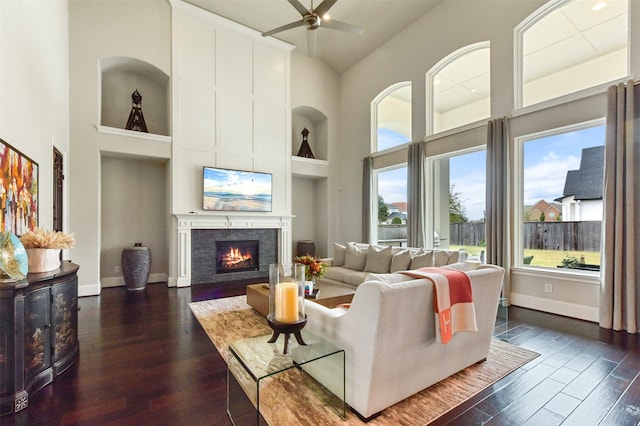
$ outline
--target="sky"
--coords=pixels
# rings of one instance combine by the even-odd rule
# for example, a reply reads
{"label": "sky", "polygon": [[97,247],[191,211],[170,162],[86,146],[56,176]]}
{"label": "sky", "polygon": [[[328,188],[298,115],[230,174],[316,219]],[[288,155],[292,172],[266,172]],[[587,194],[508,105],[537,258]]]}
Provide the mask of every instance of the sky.
{"label": "sky", "polygon": [[[524,143],[524,205],[531,205],[542,199],[550,202],[562,195],[567,171],[579,168],[582,148],[604,145],[605,128],[604,125],[531,140]],[[462,203],[466,215],[469,220],[480,220],[484,218],[485,206],[486,154],[484,150],[450,158],[450,182]],[[378,178],[379,192],[387,204],[407,200],[406,191],[406,166],[398,169],[380,172]]]}
{"label": "sky", "polygon": [[203,169],[204,179],[204,192],[216,192],[244,194],[271,194],[271,174],[224,169],[206,167]]}

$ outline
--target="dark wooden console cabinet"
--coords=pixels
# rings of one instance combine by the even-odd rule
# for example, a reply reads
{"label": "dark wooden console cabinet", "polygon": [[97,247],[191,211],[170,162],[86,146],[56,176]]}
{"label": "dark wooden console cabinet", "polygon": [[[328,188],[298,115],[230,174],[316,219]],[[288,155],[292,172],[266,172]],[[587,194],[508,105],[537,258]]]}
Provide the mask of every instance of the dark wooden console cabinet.
{"label": "dark wooden console cabinet", "polygon": [[53,381],[76,361],[79,355],[79,345],[77,336],[78,324],[78,308],[77,301],[78,283],[77,272],[79,266],[64,260],[59,269],[45,273],[29,274],[24,281],[0,282],[0,416],[22,410],[28,406],[30,396]]}

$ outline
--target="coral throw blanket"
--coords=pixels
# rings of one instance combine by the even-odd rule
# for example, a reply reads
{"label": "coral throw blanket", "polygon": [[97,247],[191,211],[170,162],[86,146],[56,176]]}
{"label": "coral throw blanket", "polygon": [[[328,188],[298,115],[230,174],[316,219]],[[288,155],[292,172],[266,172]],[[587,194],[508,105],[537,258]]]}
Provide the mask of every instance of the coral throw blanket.
{"label": "coral throw blanket", "polygon": [[431,280],[434,286],[434,304],[436,320],[436,338],[445,344],[449,342],[454,333],[461,331],[478,331],[472,293],[470,279],[466,273],[457,270],[435,267],[425,267],[415,270],[403,271],[402,273],[415,278],[425,278]]}

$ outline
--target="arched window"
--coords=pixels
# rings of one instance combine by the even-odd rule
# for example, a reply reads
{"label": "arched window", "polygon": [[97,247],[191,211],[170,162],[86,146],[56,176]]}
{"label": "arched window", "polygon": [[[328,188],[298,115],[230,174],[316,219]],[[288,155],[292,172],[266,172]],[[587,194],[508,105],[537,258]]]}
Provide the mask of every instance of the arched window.
{"label": "arched window", "polygon": [[372,102],[372,121],[373,125],[372,146],[372,152],[382,151],[411,141],[412,122],[411,117],[412,111],[411,86],[411,82],[403,82],[391,86],[380,93]]}
{"label": "arched window", "polygon": [[524,107],[620,79],[629,75],[628,56],[628,0],[554,0],[539,9],[515,29],[517,51],[516,58],[516,107]]}
{"label": "arched window", "polygon": [[466,46],[452,53],[435,65],[427,74],[427,99],[429,103],[427,107],[427,134],[433,134],[491,117],[490,116],[490,49],[488,41]]}

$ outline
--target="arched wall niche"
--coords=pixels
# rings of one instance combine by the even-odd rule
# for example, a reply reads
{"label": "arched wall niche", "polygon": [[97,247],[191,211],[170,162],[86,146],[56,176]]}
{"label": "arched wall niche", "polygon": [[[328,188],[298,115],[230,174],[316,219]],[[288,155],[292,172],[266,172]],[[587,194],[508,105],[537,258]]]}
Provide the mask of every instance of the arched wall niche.
{"label": "arched wall niche", "polygon": [[118,56],[119,57],[104,57],[99,60],[100,92],[99,125],[120,129],[125,128],[132,106],[132,94],[136,89],[142,95],[142,110],[149,134],[170,136],[170,77],[163,71],[151,64],[135,58]]}
{"label": "arched wall niche", "polygon": [[314,155],[315,159],[324,160],[328,160],[328,123],[327,116],[320,111],[312,107],[306,106],[299,106],[292,109],[292,152],[295,156],[300,148],[302,141],[302,132],[305,127],[309,131],[308,142]]}

